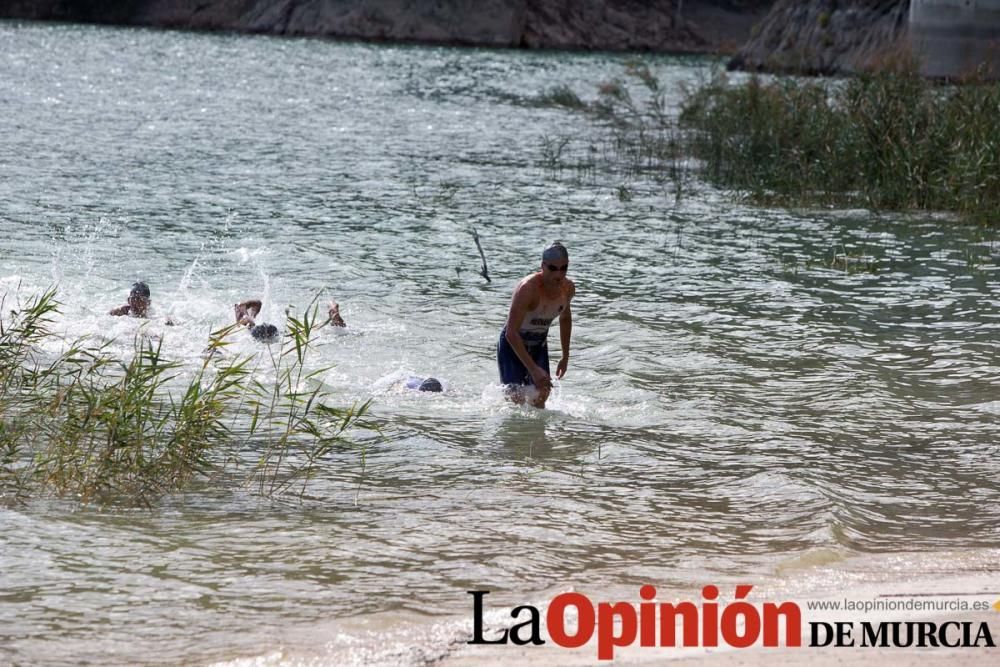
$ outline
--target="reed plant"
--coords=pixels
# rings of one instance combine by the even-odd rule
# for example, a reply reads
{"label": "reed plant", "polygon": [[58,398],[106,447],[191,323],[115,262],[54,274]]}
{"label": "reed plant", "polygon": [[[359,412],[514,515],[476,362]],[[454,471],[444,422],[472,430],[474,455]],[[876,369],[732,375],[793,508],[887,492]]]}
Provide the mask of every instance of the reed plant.
{"label": "reed plant", "polygon": [[[875,209],[955,211],[968,218],[996,221],[1000,203],[1000,82],[987,82],[980,72],[955,85],[944,86],[921,77],[912,62],[887,62],[882,70],[843,80],[748,77],[736,83],[721,71],[683,92],[680,113],[668,113],[663,86],[646,66],[627,66],[624,78],[599,85],[597,100],[585,104],[561,89],[541,98],[549,104],[586,111],[608,129],[604,171],[629,180],[648,178],[673,185],[674,198],[681,199],[694,170],[711,183],[745,194],[758,203],[858,205]],[[559,152],[544,151],[546,169],[555,172],[573,151],[549,137],[546,145],[559,145]]]}
{"label": "reed plant", "polygon": [[135,339],[134,353],[129,360],[119,360],[103,349],[76,348],[76,353],[64,359],[58,391],[50,397],[45,419],[36,420],[35,473],[40,484],[63,494],[70,494],[86,502],[149,504],[162,495],[184,488],[191,479],[218,469],[213,454],[229,441],[228,417],[243,395],[248,373],[248,359],[238,359],[212,368],[206,359],[178,396],[169,389],[184,369],[181,363],[164,359],[162,343],[140,336]]}
{"label": "reed plant", "polygon": [[624,77],[602,83],[598,87],[596,99],[587,103],[563,85],[552,89],[535,100],[536,104],[560,107],[583,112],[603,125],[609,131],[599,142],[588,141],[582,149],[569,137],[545,137],[542,148],[542,166],[551,174],[562,174],[567,171],[594,183],[600,176],[624,182],[616,186],[614,192],[623,202],[632,199],[621,195],[636,190],[628,184],[648,178],[660,185],[669,185],[673,197],[679,201],[689,185],[691,166],[676,119],[667,111],[666,92],[660,82],[644,63],[631,63],[624,69]]}
{"label": "reed plant", "polygon": [[721,74],[686,98],[679,119],[692,154],[704,162],[706,177],[720,185],[749,193],[756,199],[792,203],[829,202],[896,210],[948,210],[979,219],[996,219],[1000,199],[1000,84],[973,80],[947,87],[925,80],[911,67],[895,67],[875,73],[864,74],[843,82],[787,79],[766,81],[756,76],[736,85]]}
{"label": "reed plant", "polygon": [[[58,310],[54,288],[42,294],[29,298],[25,304],[16,303],[12,309],[7,298],[17,298],[19,290],[10,295],[6,293],[0,296],[0,405],[9,404],[21,391],[39,381],[43,376],[36,352],[36,346],[48,336],[53,316]],[[8,318],[1,315],[8,313]]]}
{"label": "reed plant", "polygon": [[251,414],[249,433],[253,441],[258,442],[258,459],[252,470],[252,477],[261,495],[271,495],[285,491],[298,482],[301,495],[309,481],[320,468],[321,460],[336,449],[356,447],[361,461],[361,477],[365,470],[367,451],[363,444],[357,445],[348,435],[353,428],[377,432],[378,426],[365,418],[372,402],[355,403],[345,409],[331,404],[332,395],[318,378],[330,369],[326,367],[309,370],[306,362],[317,333],[326,323],[320,323],[319,307],[313,302],[300,319],[289,315],[286,324],[285,342],[277,354],[269,356],[271,381],[266,383],[255,380],[248,404]]}
{"label": "reed plant", "polygon": [[[49,395],[52,380],[56,377],[60,359],[47,365],[37,346],[50,336],[49,326],[58,310],[54,288],[19,303],[20,289],[0,295],[0,496],[21,497],[28,485],[30,469],[25,462],[28,443],[32,441],[36,433],[34,426],[38,412],[40,394]],[[11,298],[17,303],[8,303]]]}
{"label": "reed plant", "polygon": [[[318,376],[328,369],[308,369],[308,354],[318,330],[315,306],[300,320],[289,316],[284,346],[273,356],[270,374],[254,363],[259,355],[228,357],[221,353],[239,328],[231,327],[212,333],[203,360],[193,372],[182,363],[166,359],[163,340],[155,342],[140,332],[133,343],[133,353],[125,360],[112,354],[110,344],[94,345],[84,339],[68,343],[59,354],[41,352],[39,345],[53,337],[48,326],[59,309],[52,290],[13,309],[0,323],[0,496],[19,498],[49,492],[99,504],[151,504],[164,495],[187,489],[192,481],[239,469],[247,483],[266,496],[283,493],[295,482],[301,482],[301,492],[323,463],[323,458],[337,447],[353,448],[351,433],[358,429],[378,430],[366,417],[368,403],[337,408]],[[359,453],[363,475],[367,453],[362,446]]]}

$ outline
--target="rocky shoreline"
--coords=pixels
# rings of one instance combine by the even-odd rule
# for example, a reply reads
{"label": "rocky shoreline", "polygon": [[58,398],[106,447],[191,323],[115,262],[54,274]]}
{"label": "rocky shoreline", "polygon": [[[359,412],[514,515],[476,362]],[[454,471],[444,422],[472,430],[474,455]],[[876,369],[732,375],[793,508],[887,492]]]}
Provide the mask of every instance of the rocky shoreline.
{"label": "rocky shoreline", "polygon": [[909,0],[813,0],[809,2],[778,0],[764,19],[754,27],[750,38],[730,61],[730,69],[810,74],[814,75],[847,74],[878,68],[880,64],[909,55],[908,32]]}
{"label": "rocky shoreline", "polygon": [[956,14],[944,0],[924,0],[912,9],[910,0],[537,0],[0,0],[0,18],[113,24],[190,30],[221,31],[403,43],[438,44],[503,48],[619,51],[732,55],[729,69],[820,75],[859,73],[918,55],[922,72],[931,77],[955,78],[985,62],[988,76],[1000,75],[1000,56],[995,45],[1000,39],[1000,0],[967,4]]}
{"label": "rocky shoreline", "polygon": [[702,53],[733,53],[748,39],[753,25],[763,18],[774,0],[471,0],[76,0],[0,0],[0,18],[105,23],[111,24],[369,40],[540,49],[565,49]]}

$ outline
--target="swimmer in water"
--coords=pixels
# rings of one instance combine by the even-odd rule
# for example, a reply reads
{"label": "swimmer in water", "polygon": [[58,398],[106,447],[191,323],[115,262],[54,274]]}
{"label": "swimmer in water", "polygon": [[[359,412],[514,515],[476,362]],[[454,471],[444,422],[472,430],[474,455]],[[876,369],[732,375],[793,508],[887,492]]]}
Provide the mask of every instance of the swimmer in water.
{"label": "swimmer in water", "polygon": [[250,334],[256,341],[268,344],[274,343],[280,341],[280,335],[278,329],[274,324],[266,324],[255,325],[250,328]]}
{"label": "swimmer in water", "polygon": [[[126,316],[142,318],[146,318],[150,317],[151,298],[149,286],[144,282],[138,281],[132,284],[132,285],[125,305],[112,309],[108,315],[117,316]],[[164,324],[168,326],[174,326],[176,323],[170,316],[164,320]]]}
{"label": "swimmer in water", "polygon": [[[276,326],[272,324],[262,324],[258,325],[255,321],[261,310],[262,304],[261,300],[251,299],[235,304],[234,309],[235,320],[238,324],[248,327],[253,338],[258,341],[270,344],[279,340],[280,335]],[[338,327],[347,327],[340,313],[339,306],[336,302],[332,301],[328,305],[328,320],[322,324]]]}
{"label": "swimmer in water", "polygon": [[443,392],[443,388],[441,382],[434,377],[423,378],[411,376],[404,383],[405,388],[417,391],[438,393]]}
{"label": "swimmer in water", "polygon": [[[262,301],[253,299],[241,302],[234,305],[235,322],[252,328],[255,324],[255,319],[259,315],[262,305]],[[338,327],[347,327],[340,313],[339,304],[331,300],[328,305],[328,320],[323,323]]]}
{"label": "swimmer in water", "polygon": [[[497,358],[500,378],[508,398],[519,404],[529,401],[535,407],[544,408],[552,387],[547,344],[548,331],[553,320],[558,317],[562,355],[556,369],[556,377],[561,379],[565,375],[568,365],[572,324],[570,303],[575,294],[575,284],[566,277],[568,266],[568,250],[557,241],[543,251],[540,270],[522,279],[515,288],[506,322],[500,333],[497,349]],[[535,397],[528,397],[527,386],[534,386],[537,390]]]}
{"label": "swimmer in water", "polygon": [[150,292],[148,285],[143,281],[133,283],[125,305],[113,309],[108,313],[113,316],[117,316],[146,317],[151,303]]}
{"label": "swimmer in water", "polygon": [[247,327],[253,339],[259,342],[270,344],[280,340],[280,333],[276,326],[268,323],[256,324],[255,319],[259,315],[262,305],[260,300],[252,299],[243,301],[234,305],[234,315],[237,324]]}

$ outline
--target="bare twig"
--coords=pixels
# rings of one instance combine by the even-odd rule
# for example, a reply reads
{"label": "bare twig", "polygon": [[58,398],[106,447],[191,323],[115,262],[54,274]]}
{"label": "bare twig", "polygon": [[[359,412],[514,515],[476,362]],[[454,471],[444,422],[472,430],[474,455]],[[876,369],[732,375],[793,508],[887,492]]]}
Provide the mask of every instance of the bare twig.
{"label": "bare twig", "polygon": [[474,227],[471,232],[482,260],[482,265],[480,275],[485,278],[488,283],[492,283],[489,275],[485,255],[480,242],[478,233]]}

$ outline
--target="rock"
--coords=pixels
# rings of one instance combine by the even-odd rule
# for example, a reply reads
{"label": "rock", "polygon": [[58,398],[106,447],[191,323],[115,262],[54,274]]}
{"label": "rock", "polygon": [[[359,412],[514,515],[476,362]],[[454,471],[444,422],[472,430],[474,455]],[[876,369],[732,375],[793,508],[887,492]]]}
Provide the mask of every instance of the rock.
{"label": "rock", "polygon": [[0,17],[112,23],[205,30],[227,30],[285,35],[305,35],[363,39],[511,47],[700,52],[731,52],[747,38],[754,23],[763,17],[772,0],[255,0],[0,0]]}
{"label": "rock", "polygon": [[909,51],[907,33],[909,0],[815,0],[803,3],[790,0],[778,0],[767,15],[753,30],[749,40],[729,62],[729,69],[763,70],[778,72],[815,74],[842,74],[874,69],[889,60],[908,57]]}
{"label": "rock", "polygon": [[910,42],[921,66],[922,73],[929,77],[954,79],[972,75],[976,77],[998,79],[1000,73],[1000,0],[983,0],[967,1],[957,7],[951,0],[915,0],[910,7],[909,32]]}

